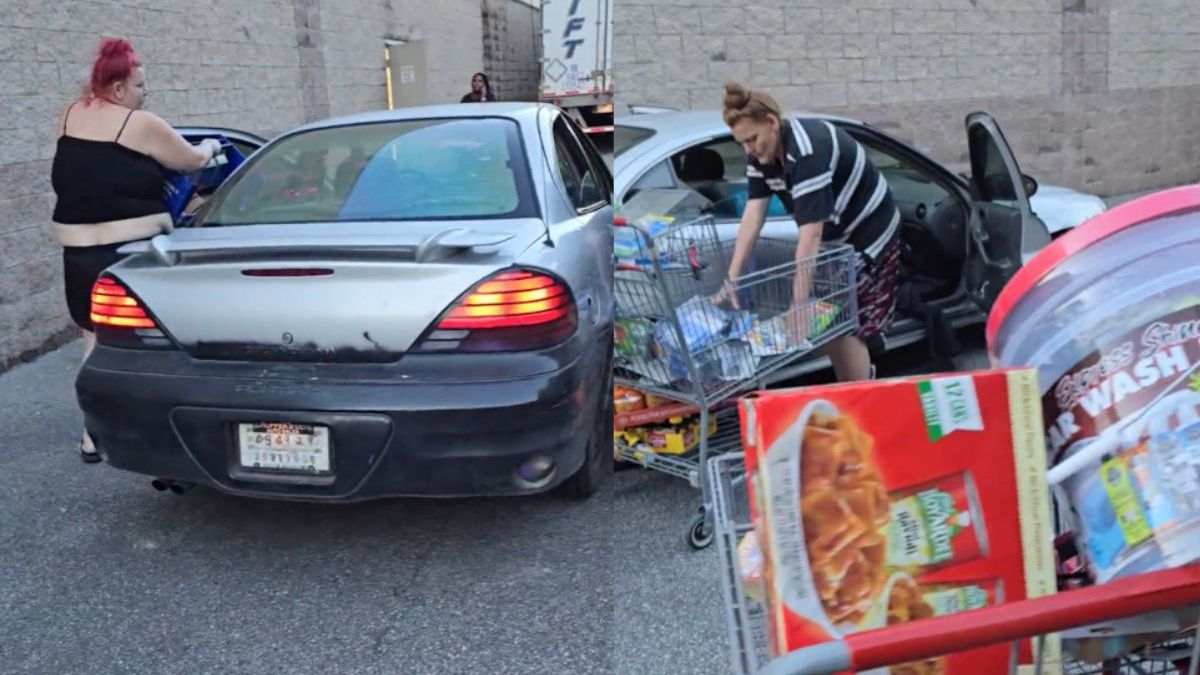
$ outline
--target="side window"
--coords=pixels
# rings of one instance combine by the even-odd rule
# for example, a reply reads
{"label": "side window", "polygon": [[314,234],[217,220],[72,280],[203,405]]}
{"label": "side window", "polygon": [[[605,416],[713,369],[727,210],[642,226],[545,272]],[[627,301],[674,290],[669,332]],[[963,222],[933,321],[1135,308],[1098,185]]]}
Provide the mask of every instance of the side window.
{"label": "side window", "polygon": [[[730,135],[709,142],[691,147],[672,156],[670,160],[680,181],[703,196],[711,202],[713,217],[724,220],[735,220],[741,218],[748,196],[748,184],[746,176],[746,155],[741,146]],[[768,217],[783,217],[788,213],[776,197],[772,196],[768,211]]]}
{"label": "side window", "polygon": [[894,199],[901,207],[922,204],[931,207],[953,197],[949,191],[932,180],[917,167],[866,139],[855,137],[866,152],[868,158],[879,171],[887,182]]}
{"label": "side window", "polygon": [[574,121],[568,118],[568,128],[589,164],[592,173],[603,196],[604,201],[611,202],[613,189],[611,172],[596,146],[593,142]]}
{"label": "side window", "polygon": [[626,197],[628,201],[636,192],[648,189],[671,189],[676,187],[669,163],[665,160],[658,163],[636,181],[630,189]]}
{"label": "side window", "polygon": [[555,142],[557,167],[573,205],[579,208],[578,196],[580,192],[581,179],[576,166],[571,160],[567,145],[560,132],[557,123],[555,129]]}
{"label": "side window", "polygon": [[560,117],[554,124],[554,132],[557,158],[559,170],[563,177],[569,197],[576,208],[581,211],[597,207],[605,202],[604,194],[597,177],[589,164],[582,147],[572,135],[565,119]]}

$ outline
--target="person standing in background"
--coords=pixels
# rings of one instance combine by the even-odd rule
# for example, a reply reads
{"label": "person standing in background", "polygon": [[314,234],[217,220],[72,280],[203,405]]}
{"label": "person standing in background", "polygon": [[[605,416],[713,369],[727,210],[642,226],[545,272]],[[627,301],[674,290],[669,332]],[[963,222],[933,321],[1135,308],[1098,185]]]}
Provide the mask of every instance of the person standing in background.
{"label": "person standing in background", "polygon": [[493,102],[497,100],[493,92],[486,74],[479,72],[473,75],[471,82],[471,91],[463,96],[459,103],[484,102]]}

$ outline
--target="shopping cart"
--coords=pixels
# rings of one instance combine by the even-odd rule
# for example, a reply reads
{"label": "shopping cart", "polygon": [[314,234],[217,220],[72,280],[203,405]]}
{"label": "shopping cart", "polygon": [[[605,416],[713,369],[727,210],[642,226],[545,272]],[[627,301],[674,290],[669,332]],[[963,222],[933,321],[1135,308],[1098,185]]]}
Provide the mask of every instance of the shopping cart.
{"label": "shopping cart", "polygon": [[[987,646],[1012,643],[1010,670],[1017,673],[1016,650],[1020,642],[1035,638],[1034,655],[1047,653],[1041,638],[1048,634],[1160,611],[1200,606],[1200,565],[1149,573],[1052,595],[850,634],[841,639],[792,652],[773,660],[769,656],[765,608],[746,594],[737,546],[741,538],[752,531],[743,454],[730,453],[711,459],[706,468],[713,498],[715,539],[723,569],[721,580],[734,672],[740,675],[813,675],[850,671],[861,672]],[[1029,672],[1060,672],[1070,675],[1143,675],[1178,673],[1196,675],[1200,657],[1200,643],[1190,627],[1123,654],[1092,663],[1062,659],[1038,659]],[[1073,651],[1065,644],[1065,653]]]}
{"label": "shopping cart", "polygon": [[[737,302],[719,306],[711,299],[726,287],[734,243],[731,238],[722,239],[713,217],[684,207],[686,191],[644,191],[624,207],[616,220],[614,259],[616,335],[614,371],[615,383],[679,403],[616,416],[614,454],[619,459],[687,480],[701,492],[701,506],[687,528],[687,542],[701,550],[712,542],[711,500],[703,468],[709,457],[742,449],[735,403],[738,394],[762,387],[767,377],[804,358],[833,339],[853,331],[857,325],[854,250],[848,246],[827,247],[814,258],[796,263],[795,242],[759,239],[746,273],[730,286]],[[682,433],[689,437],[675,453],[665,452],[631,430],[695,417],[700,420]],[[807,301],[795,305],[792,291],[798,274],[808,285]]]}

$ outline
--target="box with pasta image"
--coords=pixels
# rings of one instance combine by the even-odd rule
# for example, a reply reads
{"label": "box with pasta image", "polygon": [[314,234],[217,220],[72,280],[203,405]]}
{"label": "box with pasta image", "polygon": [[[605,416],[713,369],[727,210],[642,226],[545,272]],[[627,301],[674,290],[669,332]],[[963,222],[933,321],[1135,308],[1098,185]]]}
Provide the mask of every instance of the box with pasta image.
{"label": "box with pasta image", "polygon": [[[1012,369],[758,392],[743,398],[740,410],[752,516],[760,552],[770,647],[774,656],[852,633],[1054,593],[1056,587],[1048,490],[1036,370]],[[891,674],[1008,672],[1010,647],[1003,645],[890,667]],[[1034,670],[1033,644],[1026,640],[1018,651],[1019,662]],[[1050,639],[1042,663],[1060,662],[1058,641]]]}

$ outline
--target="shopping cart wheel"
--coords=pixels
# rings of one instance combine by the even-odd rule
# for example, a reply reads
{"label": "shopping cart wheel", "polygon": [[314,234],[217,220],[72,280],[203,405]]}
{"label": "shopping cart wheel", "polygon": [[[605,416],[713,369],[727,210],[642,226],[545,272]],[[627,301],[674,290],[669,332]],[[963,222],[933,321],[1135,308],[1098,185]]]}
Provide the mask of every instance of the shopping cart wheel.
{"label": "shopping cart wheel", "polygon": [[710,525],[706,525],[703,507],[700,512],[692,521],[688,528],[687,535],[687,542],[692,549],[697,550],[701,550],[706,548],[712,543],[714,536],[714,528]]}

